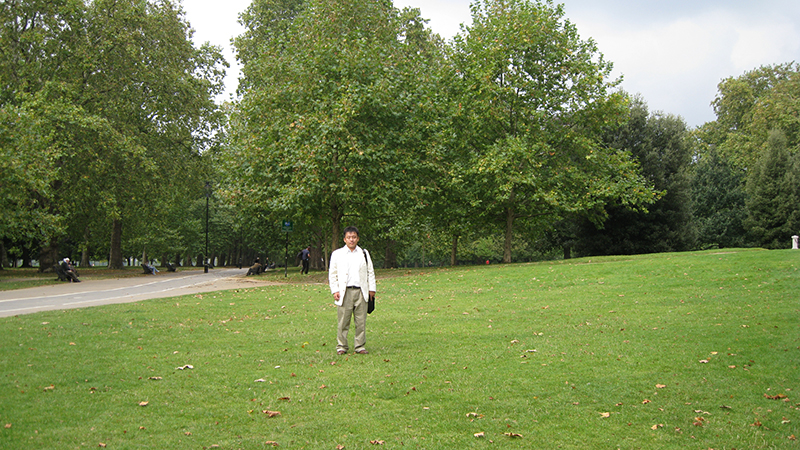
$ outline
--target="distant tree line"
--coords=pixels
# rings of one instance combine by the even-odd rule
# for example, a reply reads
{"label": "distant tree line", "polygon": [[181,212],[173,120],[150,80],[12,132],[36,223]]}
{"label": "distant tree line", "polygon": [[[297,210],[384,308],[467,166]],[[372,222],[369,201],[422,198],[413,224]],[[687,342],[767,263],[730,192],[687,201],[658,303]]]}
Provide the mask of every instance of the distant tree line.
{"label": "distant tree line", "polygon": [[[256,257],[295,264],[299,249],[312,245],[312,267],[323,269],[331,250],[341,245],[341,229],[350,224],[360,227],[363,244],[384,267],[520,261],[601,254],[627,254],[747,246],[785,248],[800,230],[800,67],[796,63],[767,66],[722,81],[713,104],[718,119],[691,130],[679,115],[649,111],[645,99],[623,92],[593,40],[581,38],[559,4],[537,0],[482,0],[472,3],[472,21],[449,43],[430,31],[417,9],[396,9],[386,0],[255,0],[240,17],[246,31],[234,41],[243,70],[237,101],[219,106],[212,101],[221,90],[225,64],[217,47],[195,45],[180,6],[169,1],[117,0],[23,0],[0,3],[0,211],[0,258],[48,265],[60,257],[107,260],[117,268],[130,256],[199,265],[206,258],[225,265],[249,265]],[[205,250],[205,206],[209,211],[208,255]],[[291,234],[280,231],[283,219],[295,222]]]}

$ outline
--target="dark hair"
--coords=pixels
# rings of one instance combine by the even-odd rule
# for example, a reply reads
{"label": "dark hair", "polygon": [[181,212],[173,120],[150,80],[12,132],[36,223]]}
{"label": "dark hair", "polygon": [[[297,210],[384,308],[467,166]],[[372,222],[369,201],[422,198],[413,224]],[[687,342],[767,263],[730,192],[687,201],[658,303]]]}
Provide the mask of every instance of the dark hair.
{"label": "dark hair", "polygon": [[349,226],[345,228],[343,232],[343,236],[346,236],[347,234],[348,233],[353,232],[358,236],[359,236],[359,232],[357,228],[354,226]]}

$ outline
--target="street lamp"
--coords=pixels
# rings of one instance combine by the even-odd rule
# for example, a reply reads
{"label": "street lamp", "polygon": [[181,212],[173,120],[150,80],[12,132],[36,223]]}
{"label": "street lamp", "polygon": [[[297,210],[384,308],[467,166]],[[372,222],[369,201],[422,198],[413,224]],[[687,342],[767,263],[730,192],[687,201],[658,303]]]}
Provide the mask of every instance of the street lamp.
{"label": "street lamp", "polygon": [[205,181],[206,207],[205,233],[205,242],[204,265],[204,273],[208,273],[208,239],[209,217],[209,200],[211,193],[211,185],[210,181]]}

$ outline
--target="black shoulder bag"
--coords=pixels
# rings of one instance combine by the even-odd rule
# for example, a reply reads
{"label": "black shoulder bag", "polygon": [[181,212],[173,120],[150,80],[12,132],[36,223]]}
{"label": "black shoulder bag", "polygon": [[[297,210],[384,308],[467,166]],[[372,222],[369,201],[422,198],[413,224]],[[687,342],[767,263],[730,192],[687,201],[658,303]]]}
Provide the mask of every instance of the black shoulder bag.
{"label": "black shoulder bag", "polygon": [[[367,310],[368,314],[371,314],[375,309],[376,301],[375,299],[375,295],[371,294],[369,294],[369,298],[367,302]],[[365,259],[365,263],[367,266],[367,270],[368,268],[369,262],[367,258],[367,251],[363,250]]]}

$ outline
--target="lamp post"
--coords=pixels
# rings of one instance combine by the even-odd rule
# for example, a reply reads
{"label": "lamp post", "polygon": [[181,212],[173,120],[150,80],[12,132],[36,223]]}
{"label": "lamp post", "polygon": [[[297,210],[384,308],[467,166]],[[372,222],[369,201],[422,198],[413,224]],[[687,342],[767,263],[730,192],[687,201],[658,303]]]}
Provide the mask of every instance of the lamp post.
{"label": "lamp post", "polygon": [[211,191],[210,182],[206,180],[205,185],[206,203],[205,238],[205,242],[204,265],[204,273],[208,273],[208,239],[209,217],[209,200]]}

